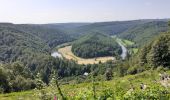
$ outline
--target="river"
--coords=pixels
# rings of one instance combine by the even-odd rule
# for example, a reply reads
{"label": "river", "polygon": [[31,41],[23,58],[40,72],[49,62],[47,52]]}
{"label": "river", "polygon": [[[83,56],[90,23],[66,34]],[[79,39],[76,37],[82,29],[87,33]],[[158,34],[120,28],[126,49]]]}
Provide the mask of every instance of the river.
{"label": "river", "polygon": [[56,57],[61,58],[62,58],[62,55],[56,51],[56,52],[51,53],[51,56],[55,58],[58,58]]}
{"label": "river", "polygon": [[[116,40],[119,45],[120,45],[122,50],[121,57],[123,60],[126,58],[127,54],[128,51],[126,47],[122,44],[120,39],[118,39]],[[61,54],[59,52],[55,51],[56,52],[51,53],[51,56],[55,58],[59,57],[57,58],[63,58]]]}
{"label": "river", "polygon": [[123,60],[126,58],[127,54],[127,49],[121,42],[117,41],[120,46],[121,46],[122,52],[121,56]]}

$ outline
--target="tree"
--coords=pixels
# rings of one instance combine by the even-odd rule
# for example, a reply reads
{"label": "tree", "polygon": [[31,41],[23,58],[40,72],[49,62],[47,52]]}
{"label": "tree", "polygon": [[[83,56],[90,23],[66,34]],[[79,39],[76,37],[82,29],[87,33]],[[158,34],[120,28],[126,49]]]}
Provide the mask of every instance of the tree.
{"label": "tree", "polygon": [[40,73],[37,73],[36,78],[35,82],[36,80],[36,88],[39,90],[43,89],[46,85],[42,80]]}
{"label": "tree", "polygon": [[106,72],[105,76],[106,74],[106,79],[107,81],[112,79],[113,75],[112,71],[109,67],[106,71]]}
{"label": "tree", "polygon": [[150,52],[152,44],[152,42],[146,45],[140,50],[139,55],[139,64],[142,66],[147,63],[148,63],[148,58],[147,57],[149,52]]}
{"label": "tree", "polygon": [[168,23],[169,28],[168,26],[170,32],[170,20]]}
{"label": "tree", "polygon": [[151,50],[150,54],[150,58],[151,64],[155,67],[162,66],[166,67],[170,66],[170,61],[169,63],[170,59],[170,50],[169,52],[170,45],[169,47],[170,41],[170,35],[165,34],[165,35],[160,36],[154,43]]}
{"label": "tree", "polygon": [[1,88],[0,92],[9,92],[10,90],[10,88],[8,80],[8,74],[1,66],[0,64],[0,88]]}
{"label": "tree", "polygon": [[16,91],[27,90],[35,88],[35,84],[33,80],[29,79],[25,79],[23,76],[19,75],[17,75],[15,79],[11,81],[11,85],[13,90]]}
{"label": "tree", "polygon": [[169,20],[168,25],[170,28],[170,22]]}
{"label": "tree", "polygon": [[18,62],[14,62],[12,65],[13,69],[15,75],[22,75],[24,70],[24,65],[22,63]]}
{"label": "tree", "polygon": [[148,53],[147,47],[148,48],[147,46],[144,46],[141,50],[139,54],[140,65],[145,65],[143,64],[147,63],[147,58],[146,57]]}

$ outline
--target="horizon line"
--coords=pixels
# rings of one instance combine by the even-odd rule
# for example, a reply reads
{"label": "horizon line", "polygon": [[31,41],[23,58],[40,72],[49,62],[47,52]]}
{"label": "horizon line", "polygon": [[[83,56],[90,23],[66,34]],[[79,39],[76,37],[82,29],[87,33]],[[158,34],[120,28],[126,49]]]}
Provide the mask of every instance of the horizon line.
{"label": "horizon line", "polygon": [[70,22],[72,21],[68,22],[70,21],[66,22],[58,22],[54,23],[56,22],[42,23],[22,23],[8,22],[0,22],[0,24],[18,24],[18,25],[22,24],[26,24],[30,25],[28,24],[39,25],[52,24],[67,24],[71,23],[69,24],[83,23],[98,23],[111,22],[119,22],[128,21],[132,21],[145,20],[170,20],[170,18],[145,18],[147,19],[143,18],[144,19],[140,18],[142,19],[136,19],[122,20],[117,20],[103,21],[80,21]]}

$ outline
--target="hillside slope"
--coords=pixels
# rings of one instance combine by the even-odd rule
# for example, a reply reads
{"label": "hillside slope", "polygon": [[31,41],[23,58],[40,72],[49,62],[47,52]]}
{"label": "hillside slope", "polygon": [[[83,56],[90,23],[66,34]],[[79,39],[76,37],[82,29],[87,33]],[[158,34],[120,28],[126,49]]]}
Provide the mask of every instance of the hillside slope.
{"label": "hillside slope", "polygon": [[13,25],[11,24],[1,24],[0,27],[0,61],[3,62],[7,62],[16,61],[17,59],[21,59],[24,55],[28,55],[31,56],[30,53],[46,53],[46,55],[49,49],[50,49],[48,45],[46,45],[45,41],[44,41],[38,37],[32,34],[23,32],[14,28],[7,26]]}
{"label": "hillside slope", "polygon": [[72,41],[72,37],[64,31],[63,31],[60,29],[56,27],[56,28],[49,27],[44,25],[30,24],[23,24],[19,25],[14,25],[14,29],[15,28],[24,32],[29,33],[35,35],[40,38],[44,41],[46,42],[49,47],[53,48],[60,44],[67,42]]}
{"label": "hillside slope", "polygon": [[144,45],[142,44],[146,43],[151,40],[155,38],[154,37],[158,35],[162,32],[166,32],[168,30],[168,26],[166,21],[153,21],[151,22],[146,23],[139,25],[138,25],[129,29],[128,29],[125,31],[117,35],[119,36],[119,37],[127,39],[135,42],[139,45]]}

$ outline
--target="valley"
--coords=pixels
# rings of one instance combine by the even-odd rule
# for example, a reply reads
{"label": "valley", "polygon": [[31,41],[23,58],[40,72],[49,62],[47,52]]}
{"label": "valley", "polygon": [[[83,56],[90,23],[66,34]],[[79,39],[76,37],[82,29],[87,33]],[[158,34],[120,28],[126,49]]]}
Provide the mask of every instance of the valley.
{"label": "valley", "polygon": [[145,20],[119,21],[107,22],[85,23],[36,24],[22,24],[0,23],[0,99],[5,100],[22,100],[35,98],[38,100],[53,100],[55,96],[62,100],[80,100],[84,99],[91,100],[106,100],[115,98],[115,100],[138,100],[151,98],[157,100],[164,98],[163,100],[167,100],[170,96],[170,89],[169,84],[170,70],[170,34],[169,30],[170,25],[167,19],[147,19]]}
{"label": "valley", "polygon": [[[69,60],[73,60],[77,62],[79,64],[85,64],[85,65],[89,64],[93,64],[104,63],[108,61],[110,61],[115,62],[116,60],[116,58],[112,56],[101,57],[89,58],[84,59],[86,58],[77,57],[77,56],[73,54],[71,50],[72,46],[63,46],[65,47],[57,48],[59,50],[56,52],[54,52],[54,56],[56,53],[56,57],[57,55],[60,59],[61,57],[61,55],[65,58]],[[123,41],[123,40],[120,39],[118,38],[116,38],[117,42],[120,46],[122,50],[121,55],[120,55],[123,60],[126,58],[128,51],[126,47],[124,46],[133,45],[134,43],[130,41],[129,43],[129,41],[125,43],[121,41]],[[126,41],[128,40],[124,40],[125,42]],[[115,38],[114,36],[113,38]]]}

